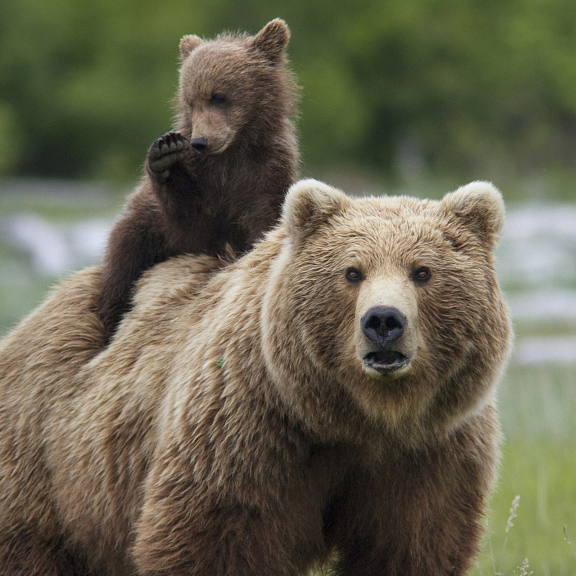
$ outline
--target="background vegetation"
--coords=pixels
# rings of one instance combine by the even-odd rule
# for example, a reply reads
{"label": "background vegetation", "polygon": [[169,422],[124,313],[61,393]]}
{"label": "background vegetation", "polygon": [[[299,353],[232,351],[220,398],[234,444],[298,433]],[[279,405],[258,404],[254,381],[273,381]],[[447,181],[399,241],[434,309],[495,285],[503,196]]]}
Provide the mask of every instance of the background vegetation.
{"label": "background vegetation", "polygon": [[576,3],[561,0],[343,0],[336,6],[331,1],[269,0],[157,1],[69,0],[0,0],[0,175],[91,177],[130,181],[138,175],[148,145],[171,126],[170,100],[176,88],[179,37],[192,32],[209,38],[225,29],[255,32],[273,17],[283,17],[293,30],[289,53],[302,88],[301,144],[306,169],[362,170],[401,183],[431,171],[457,181],[479,177],[506,182],[535,173],[553,178],[575,167],[576,119]]}
{"label": "background vegetation", "polygon": [[[512,303],[523,296],[540,295],[532,315],[515,317],[518,351],[526,342],[544,345],[551,336],[562,342],[576,342],[576,311],[568,307],[547,316],[548,296],[576,295],[576,219],[570,220],[576,206],[576,3],[565,0],[319,0],[214,0],[210,1],[150,0],[0,0],[0,337],[38,303],[62,274],[98,260],[79,249],[89,229],[105,230],[119,210],[126,193],[138,179],[149,144],[172,126],[171,100],[177,86],[178,39],[189,32],[209,38],[226,29],[254,33],[273,17],[284,17],[293,32],[288,53],[302,89],[299,128],[304,174],[326,179],[352,191],[414,191],[435,198],[457,185],[477,178],[493,180],[503,191],[511,212],[501,254],[501,279]],[[492,499],[488,536],[473,575],[513,574],[527,557],[534,574],[556,576],[576,575],[576,558],[563,532],[564,524],[576,542],[576,355],[564,362],[516,355],[501,387],[500,402],[505,439],[500,479]],[[512,527],[506,532],[510,506],[516,494],[521,498]],[[547,216],[544,208],[550,203],[563,203]],[[21,235],[35,229],[41,243]],[[533,226],[529,237],[520,230],[524,222]]]}

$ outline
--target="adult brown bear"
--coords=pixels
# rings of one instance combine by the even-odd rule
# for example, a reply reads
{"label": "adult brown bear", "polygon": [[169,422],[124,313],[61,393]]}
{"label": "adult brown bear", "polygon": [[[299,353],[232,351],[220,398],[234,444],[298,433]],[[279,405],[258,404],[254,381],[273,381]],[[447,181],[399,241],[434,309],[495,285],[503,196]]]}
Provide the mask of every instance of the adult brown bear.
{"label": "adult brown bear", "polygon": [[493,251],[504,219],[501,196],[490,184],[473,183],[434,202],[401,197],[354,199],[312,180],[295,185],[288,194],[281,223],[240,260],[215,273],[218,262],[207,257],[181,256],[152,268],[139,282],[133,305],[110,345],[99,352],[103,331],[98,317],[99,269],[76,273],[0,344],[0,574],[66,575],[91,574],[240,575],[301,574],[311,567],[335,559],[338,575],[464,575],[478,547],[484,502],[494,480],[499,432],[493,396],[510,345],[510,321],[495,277]]}

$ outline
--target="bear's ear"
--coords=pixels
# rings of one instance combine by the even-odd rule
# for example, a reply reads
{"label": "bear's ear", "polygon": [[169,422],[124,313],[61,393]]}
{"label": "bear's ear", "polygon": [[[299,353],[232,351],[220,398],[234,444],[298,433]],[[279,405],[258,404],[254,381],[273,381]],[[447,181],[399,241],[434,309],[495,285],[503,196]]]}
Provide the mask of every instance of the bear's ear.
{"label": "bear's ear", "polygon": [[444,196],[442,203],[449,211],[464,221],[465,225],[476,235],[480,238],[483,244],[493,249],[497,243],[504,221],[504,204],[501,193],[489,182],[476,181],[462,187]]}
{"label": "bear's ear", "polygon": [[298,182],[289,189],[283,207],[281,221],[286,228],[289,236],[300,240],[306,238],[333,215],[342,211],[350,204],[350,199],[342,192],[314,179],[306,179]]}
{"label": "bear's ear", "polygon": [[285,22],[280,19],[274,19],[265,26],[253,39],[253,45],[258,50],[271,62],[275,64],[280,61],[290,38],[290,32]]}
{"label": "bear's ear", "polygon": [[180,57],[182,61],[196,48],[203,42],[201,38],[195,35],[185,35],[180,41]]}

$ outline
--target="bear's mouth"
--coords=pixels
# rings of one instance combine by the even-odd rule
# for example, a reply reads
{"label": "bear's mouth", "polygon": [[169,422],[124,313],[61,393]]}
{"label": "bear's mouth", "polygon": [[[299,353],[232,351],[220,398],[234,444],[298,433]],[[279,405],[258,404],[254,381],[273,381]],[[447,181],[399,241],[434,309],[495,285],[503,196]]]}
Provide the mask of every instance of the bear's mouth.
{"label": "bear's mouth", "polygon": [[370,352],[364,356],[363,360],[365,365],[384,375],[394,372],[409,364],[409,358],[400,352],[392,350],[377,350],[379,351]]}

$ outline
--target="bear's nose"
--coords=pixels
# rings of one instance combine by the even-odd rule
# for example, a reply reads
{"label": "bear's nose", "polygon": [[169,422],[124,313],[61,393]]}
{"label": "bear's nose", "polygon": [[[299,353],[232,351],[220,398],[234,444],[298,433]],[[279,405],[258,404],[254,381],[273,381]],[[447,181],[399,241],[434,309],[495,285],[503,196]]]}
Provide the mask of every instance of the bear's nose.
{"label": "bear's nose", "polygon": [[192,138],[190,142],[192,147],[199,152],[205,152],[207,148],[208,144],[208,142],[207,138],[203,137],[195,137],[197,138]]}
{"label": "bear's nose", "polygon": [[402,334],[406,325],[406,318],[398,309],[391,307],[384,307],[378,306],[370,309],[361,319],[361,325],[363,333],[371,340],[376,342],[384,346],[398,339]]}

